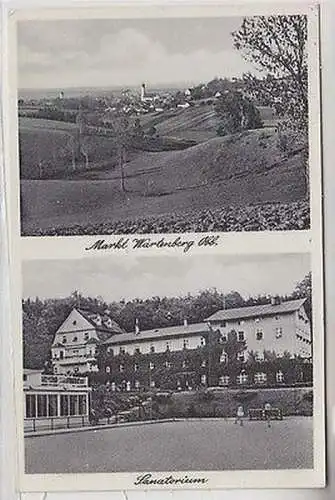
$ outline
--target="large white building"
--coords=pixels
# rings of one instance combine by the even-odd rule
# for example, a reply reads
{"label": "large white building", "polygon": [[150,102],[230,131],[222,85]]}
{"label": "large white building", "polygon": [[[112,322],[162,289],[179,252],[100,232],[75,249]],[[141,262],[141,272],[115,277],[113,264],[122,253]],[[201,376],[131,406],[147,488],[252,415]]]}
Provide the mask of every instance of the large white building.
{"label": "large white building", "polygon": [[[245,362],[251,354],[259,361],[263,361],[265,352],[275,353],[279,357],[290,352],[291,357],[298,356],[308,359],[312,357],[312,343],[310,322],[304,307],[305,299],[292,300],[283,302],[273,299],[269,304],[220,310],[206,319],[204,323],[190,324],[186,321],[181,325],[141,331],[138,324],[133,332],[126,333],[120,327],[108,314],[102,315],[75,307],[56,332],[51,351],[54,374],[80,374],[99,370],[97,359],[98,347],[105,357],[104,365],[99,368],[109,372],[121,371],[138,370],[139,362],[135,359],[140,359],[141,366],[157,364],[157,355],[161,362],[169,366],[173,364],[175,359],[182,363],[179,353],[202,352],[201,368],[206,366],[206,357],[209,351],[200,349],[210,345],[210,339],[219,337],[222,353],[219,363],[224,362],[225,352],[225,343],[228,339],[229,333],[233,331],[239,341],[245,343],[245,347],[238,355],[240,361]],[[155,364],[150,358],[156,358]]]}
{"label": "large white building", "polygon": [[80,308],[73,308],[69,315],[58,329],[55,335],[51,350],[51,360],[54,374],[75,374],[84,373],[97,370],[96,359],[96,350],[99,343],[114,335],[125,333],[114,320],[113,320],[107,312],[102,315]]}
{"label": "large white building", "polygon": [[242,354],[246,358],[251,351],[261,360],[264,355],[264,351],[274,351],[278,356],[282,356],[285,352],[289,352],[292,356],[296,355],[309,359],[312,355],[312,347],[311,328],[310,321],[306,313],[304,306],[306,299],[293,300],[282,302],[274,297],[269,304],[246,307],[221,310],[210,316],[207,320],[211,327],[219,330],[223,341],[227,338],[229,332],[233,330],[237,332],[238,340],[246,342],[247,350]]}

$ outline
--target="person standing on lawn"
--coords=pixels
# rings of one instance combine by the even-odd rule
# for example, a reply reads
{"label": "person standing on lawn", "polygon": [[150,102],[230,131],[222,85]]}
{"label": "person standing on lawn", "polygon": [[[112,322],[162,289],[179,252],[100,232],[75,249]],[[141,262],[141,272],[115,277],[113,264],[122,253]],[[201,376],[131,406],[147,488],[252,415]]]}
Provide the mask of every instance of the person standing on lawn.
{"label": "person standing on lawn", "polygon": [[237,424],[239,422],[241,427],[242,425],[243,427],[244,410],[243,406],[241,404],[239,407],[238,405],[235,421],[234,423]]}
{"label": "person standing on lawn", "polygon": [[271,427],[271,411],[272,407],[270,403],[265,403],[264,408],[264,413],[265,419],[267,422],[267,426],[270,427]]}

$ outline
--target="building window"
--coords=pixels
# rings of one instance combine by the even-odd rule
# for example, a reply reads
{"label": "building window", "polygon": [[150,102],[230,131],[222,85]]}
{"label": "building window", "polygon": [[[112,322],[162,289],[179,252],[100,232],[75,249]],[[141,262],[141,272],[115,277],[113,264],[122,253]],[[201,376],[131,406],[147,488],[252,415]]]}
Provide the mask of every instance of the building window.
{"label": "building window", "polygon": [[260,322],[260,318],[255,318],[255,322],[258,323]]}
{"label": "building window", "polygon": [[184,339],[183,342],[183,348],[186,349],[187,349],[189,341],[187,340],[189,339]]}
{"label": "building window", "polygon": [[119,370],[121,373],[124,372],[124,365],[122,364],[119,365]]}
{"label": "building window", "polygon": [[114,353],[113,348],[109,347],[108,346],[107,353],[113,355]]}
{"label": "building window", "polygon": [[126,347],[120,346],[119,350],[119,354],[125,354],[126,351],[125,348]]}
{"label": "building window", "polygon": [[206,341],[204,337],[201,337],[200,342],[201,346],[205,346],[206,345]]}
{"label": "building window", "polygon": [[254,375],[254,380],[255,384],[265,384],[267,381],[267,377],[266,373],[260,372],[259,372]]}
{"label": "building window", "polygon": [[140,352],[141,352],[139,347],[136,347],[134,351],[135,354],[140,354]]}
{"label": "building window", "polygon": [[258,361],[263,361],[264,359],[264,353],[262,353],[258,351],[256,351],[255,354],[255,360]]}
{"label": "building window", "polygon": [[79,409],[79,414],[82,415],[86,415],[87,412],[86,397],[85,395],[79,395],[79,405],[78,403]]}
{"label": "building window", "polygon": [[170,349],[170,343],[168,342],[166,342],[166,350],[169,351]]}
{"label": "building window", "polygon": [[276,339],[278,339],[282,337],[282,327],[278,327],[277,329],[276,327]]}
{"label": "building window", "polygon": [[111,371],[111,370],[110,366],[106,366],[106,373],[110,373]]}
{"label": "building window", "polygon": [[73,342],[77,342],[78,341],[78,337],[76,336],[74,337],[73,338]]}
{"label": "building window", "polygon": [[244,331],[239,331],[238,334],[238,340],[239,342],[243,342],[245,340],[245,336]]}
{"label": "building window", "polygon": [[229,376],[227,375],[222,375],[224,376],[220,376],[219,381],[219,385],[224,386],[230,385],[229,384]]}
{"label": "building window", "polygon": [[139,365],[135,363],[134,366],[134,371],[138,371],[139,367]]}
{"label": "building window", "polygon": [[261,341],[259,340],[263,340],[263,333],[262,329],[257,329],[256,332],[256,340]]}
{"label": "building window", "polygon": [[206,364],[206,360],[203,360],[201,364],[201,367],[204,367],[202,368],[206,367],[207,363]]}
{"label": "building window", "polygon": [[170,361],[166,361],[165,363],[165,367],[167,368],[171,368],[171,366],[172,366]]}
{"label": "building window", "polygon": [[241,353],[240,351],[237,355],[237,360],[244,363],[245,361],[245,354],[243,350]]}
{"label": "building window", "polygon": [[84,339],[85,341],[89,340],[89,334],[90,333],[86,332],[84,334]]}
{"label": "building window", "polygon": [[154,345],[151,345],[150,348],[150,352],[153,353],[155,352],[155,348]]}
{"label": "building window", "polygon": [[149,365],[149,369],[152,370],[156,367],[155,366],[153,362],[150,362]]}
{"label": "building window", "polygon": [[275,317],[275,320],[279,320],[279,316],[277,314]]}
{"label": "building window", "polygon": [[237,383],[241,385],[244,384],[246,384],[248,381],[248,376],[246,372],[244,371],[242,371],[237,377]]}
{"label": "building window", "polygon": [[281,383],[284,382],[284,375],[282,371],[278,371],[276,374],[276,381],[277,383]]}
{"label": "building window", "polygon": [[60,398],[60,410],[61,416],[66,416],[69,414],[68,401],[68,396],[66,395],[61,395]]}
{"label": "building window", "polygon": [[38,396],[37,394],[37,417],[46,417],[47,415],[47,395],[43,394],[39,394]]}
{"label": "building window", "polygon": [[222,328],[226,327],[227,323],[228,322],[224,321],[220,323],[220,327],[224,327]]}
{"label": "building window", "polygon": [[245,321],[243,320],[239,320],[238,323],[238,325],[244,325]]}
{"label": "building window", "polygon": [[27,394],[26,397],[26,418],[32,418],[36,417],[36,396]]}
{"label": "building window", "polygon": [[77,321],[75,319],[73,322],[73,325],[76,325],[77,323]]}
{"label": "building window", "polygon": [[224,363],[224,364],[228,361],[228,357],[226,353],[224,352],[223,351],[220,357],[220,363]]}
{"label": "building window", "polygon": [[64,335],[62,339],[62,343],[64,343],[64,345],[67,341],[67,339],[65,335]]}
{"label": "building window", "polygon": [[220,342],[222,343],[227,342],[228,338],[228,337],[226,333],[222,333],[224,334],[221,334]]}
{"label": "building window", "polygon": [[62,359],[64,358],[64,351],[60,351],[59,354],[59,358]]}
{"label": "building window", "polygon": [[48,397],[48,415],[49,417],[53,417],[58,416],[57,396],[56,394],[49,394]]}

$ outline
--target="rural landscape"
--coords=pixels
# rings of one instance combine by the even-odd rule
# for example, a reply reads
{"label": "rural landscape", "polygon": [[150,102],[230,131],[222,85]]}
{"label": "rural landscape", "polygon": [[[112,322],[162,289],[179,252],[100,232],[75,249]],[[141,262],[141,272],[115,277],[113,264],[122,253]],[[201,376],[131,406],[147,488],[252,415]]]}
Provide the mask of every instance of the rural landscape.
{"label": "rural landscape", "polygon": [[[159,77],[141,78],[142,74],[105,87],[72,87],[19,89],[18,103],[19,123],[19,152],[21,187],[21,229],[24,236],[55,235],[224,231],[297,230],[309,229],[310,224],[309,201],[307,50],[307,22],[305,16],[274,16],[266,18],[242,18],[235,21],[236,29],[226,36],[230,52],[250,62],[249,71],[227,76],[222,69],[205,80],[198,77],[195,68],[187,83],[179,83],[181,76],[175,75],[176,81],[156,83]],[[19,76],[24,73],[25,61],[19,59]],[[122,69],[128,64],[122,60],[117,62]],[[209,67],[206,75],[215,70]]]}

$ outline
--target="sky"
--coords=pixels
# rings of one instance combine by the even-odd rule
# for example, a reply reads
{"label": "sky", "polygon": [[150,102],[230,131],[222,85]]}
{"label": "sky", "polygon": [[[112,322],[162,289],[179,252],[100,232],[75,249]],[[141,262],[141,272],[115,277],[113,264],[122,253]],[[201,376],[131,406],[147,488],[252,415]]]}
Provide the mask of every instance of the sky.
{"label": "sky", "polygon": [[252,66],[245,62],[240,54],[233,46],[231,33],[240,27],[243,18],[235,17],[224,18],[162,19],[129,19],[20,21],[18,25],[18,86],[22,89],[54,88],[138,86],[143,82],[154,85],[174,84],[186,82],[192,84],[209,81],[215,77],[226,77],[241,76],[243,72],[252,71]]}
{"label": "sky", "polygon": [[154,296],[182,296],[188,293],[194,294],[204,289],[215,288],[220,292],[238,291],[245,298],[261,294],[280,295],[290,294],[298,282],[302,280],[310,270],[310,254],[292,254],[270,255],[249,256],[209,256],[183,255],[179,257],[165,256],[146,257],[122,256],[65,260],[23,261],[23,297],[58,298],[65,297],[77,290],[85,296],[96,297],[100,296],[107,302],[117,301],[123,299],[146,298]]}

